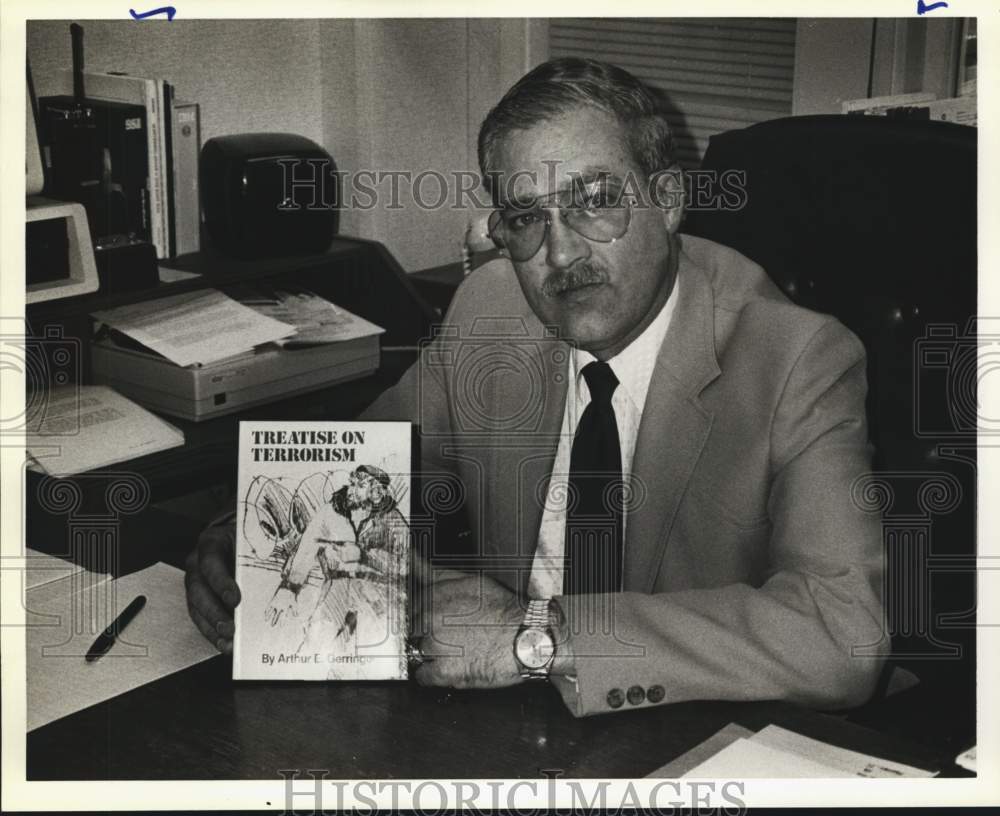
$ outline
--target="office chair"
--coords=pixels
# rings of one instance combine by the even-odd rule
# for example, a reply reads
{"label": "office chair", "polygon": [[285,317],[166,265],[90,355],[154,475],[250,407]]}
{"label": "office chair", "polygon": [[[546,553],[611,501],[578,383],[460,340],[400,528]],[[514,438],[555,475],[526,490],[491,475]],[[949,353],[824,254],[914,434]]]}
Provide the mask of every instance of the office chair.
{"label": "office chair", "polygon": [[993,342],[975,323],[977,299],[977,129],[943,122],[895,120],[881,117],[824,115],[779,119],[711,137],[701,170],[743,172],[745,195],[741,209],[691,206],[682,230],[730,246],[760,264],[794,303],[835,316],[860,337],[867,350],[869,392],[866,406],[874,452],[874,473],[857,494],[866,507],[882,512],[887,561],[885,596],[895,664],[913,671],[953,715],[957,705],[966,719],[975,698],[974,661],[977,378],[977,346]]}

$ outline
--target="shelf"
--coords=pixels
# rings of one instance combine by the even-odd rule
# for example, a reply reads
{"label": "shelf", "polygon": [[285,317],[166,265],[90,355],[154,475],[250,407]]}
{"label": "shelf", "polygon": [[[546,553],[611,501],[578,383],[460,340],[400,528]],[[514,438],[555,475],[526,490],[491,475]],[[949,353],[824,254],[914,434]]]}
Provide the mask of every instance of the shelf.
{"label": "shelf", "polygon": [[336,238],[327,252],[321,254],[248,260],[238,260],[226,257],[211,249],[159,262],[166,268],[198,273],[199,277],[168,283],[161,283],[154,287],[110,294],[99,292],[83,296],[47,301],[29,306],[28,311],[30,318],[37,320],[51,320],[91,313],[120,306],[212,287],[224,286],[250,280],[260,280],[303,269],[315,268],[365,253],[367,248],[365,243],[345,238]]}

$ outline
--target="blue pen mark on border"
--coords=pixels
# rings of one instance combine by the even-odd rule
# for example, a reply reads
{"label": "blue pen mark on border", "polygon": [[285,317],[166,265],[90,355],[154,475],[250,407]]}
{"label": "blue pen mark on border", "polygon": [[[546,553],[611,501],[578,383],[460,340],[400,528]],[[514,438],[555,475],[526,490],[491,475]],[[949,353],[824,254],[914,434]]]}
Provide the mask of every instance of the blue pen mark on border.
{"label": "blue pen mark on border", "polygon": [[918,0],[917,7],[917,14],[922,15],[939,8],[947,8],[949,4],[946,2],[936,2],[929,4],[925,4],[924,0]]}
{"label": "blue pen mark on border", "polygon": [[172,6],[167,6],[141,13],[137,13],[134,9],[128,9],[133,19],[139,20],[148,18],[158,14],[167,14],[167,21],[172,21],[176,13],[176,8]]}

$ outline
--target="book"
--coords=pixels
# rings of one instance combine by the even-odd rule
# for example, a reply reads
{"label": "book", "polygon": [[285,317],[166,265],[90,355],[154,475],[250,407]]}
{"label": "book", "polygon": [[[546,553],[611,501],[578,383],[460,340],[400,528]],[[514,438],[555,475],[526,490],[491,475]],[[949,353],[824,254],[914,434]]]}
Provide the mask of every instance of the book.
{"label": "book", "polygon": [[52,96],[39,99],[42,120],[45,124],[48,142],[46,150],[50,167],[50,196],[78,202],[84,205],[95,250],[118,243],[125,237],[147,241],[151,238],[148,202],[147,110],[143,105],[89,98],[82,106],[71,96]]}
{"label": "book", "polygon": [[[149,210],[150,232],[159,259],[170,258],[169,231],[167,132],[168,107],[169,103],[164,80],[132,76],[118,73],[84,72],[84,79],[88,97],[144,105],[147,113],[146,120],[148,167]],[[71,81],[71,72],[66,71],[67,81]]]}
{"label": "book", "polygon": [[163,124],[163,142],[164,202],[166,207],[167,249],[167,257],[173,259],[176,255],[176,218],[174,198],[175,189],[173,167],[173,116],[172,109],[174,97],[174,86],[168,82],[164,81],[158,86],[162,93],[161,100],[161,105]]}
{"label": "book", "polygon": [[400,422],[240,422],[236,534],[236,579],[243,597],[235,612],[233,678],[244,680],[346,680],[407,679],[406,639],[408,630],[410,423]]}
{"label": "book", "polygon": [[26,448],[33,460],[29,468],[61,478],[183,445],[185,440],[181,431],[107,386],[86,386],[70,385],[52,388],[28,421]]}
{"label": "book", "polygon": [[200,126],[200,112],[198,103],[175,100],[171,107],[172,126],[173,200],[173,218],[175,238],[175,255],[182,255],[199,251],[201,222],[199,188]]}

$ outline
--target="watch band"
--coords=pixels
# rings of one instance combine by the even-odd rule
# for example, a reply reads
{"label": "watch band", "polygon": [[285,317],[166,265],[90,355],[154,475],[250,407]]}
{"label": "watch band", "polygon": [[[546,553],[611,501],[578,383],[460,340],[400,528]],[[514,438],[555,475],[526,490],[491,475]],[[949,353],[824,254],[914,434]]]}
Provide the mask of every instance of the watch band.
{"label": "watch band", "polygon": [[522,625],[527,628],[533,628],[546,629],[551,627],[551,616],[550,611],[551,603],[551,599],[529,600],[527,611]]}

